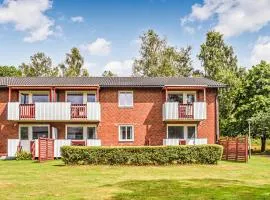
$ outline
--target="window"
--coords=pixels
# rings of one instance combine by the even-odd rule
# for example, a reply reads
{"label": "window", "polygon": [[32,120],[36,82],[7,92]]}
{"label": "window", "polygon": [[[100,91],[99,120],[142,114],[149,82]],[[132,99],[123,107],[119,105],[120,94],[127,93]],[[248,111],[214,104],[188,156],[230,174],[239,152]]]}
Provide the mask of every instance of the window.
{"label": "window", "polygon": [[85,103],[83,101],[83,93],[76,93],[78,94],[74,93],[75,94],[69,93],[71,94],[67,94],[67,102],[71,102],[71,104],[81,104]]}
{"label": "window", "polygon": [[196,137],[196,131],[195,133],[196,129],[195,126],[188,126],[187,129],[187,137],[188,139],[192,139]]}
{"label": "window", "polygon": [[178,102],[182,104],[183,102],[183,94],[168,94],[168,102]]}
{"label": "window", "polygon": [[168,126],[168,139],[182,139],[186,138],[184,136],[184,126]]}
{"label": "window", "polygon": [[43,137],[48,138],[48,127],[46,126],[33,126],[32,129],[32,135],[33,139],[38,139],[39,137]]}
{"label": "window", "polygon": [[193,104],[191,103],[195,102],[195,95],[193,94],[187,94],[187,104]]}
{"label": "window", "polygon": [[77,140],[81,140],[85,139],[83,137],[83,127],[67,127],[67,139]]}
{"label": "window", "polygon": [[87,94],[87,102],[96,102],[96,95],[94,94]]}
{"label": "window", "polygon": [[119,94],[119,107],[132,107],[133,105],[133,92],[131,91],[120,91]]}
{"label": "window", "polygon": [[134,137],[133,126],[129,125],[122,125],[120,126],[119,127],[119,141],[134,141]]}
{"label": "window", "polygon": [[23,104],[28,104],[29,102],[29,94],[21,93],[20,96],[20,103]]}
{"label": "window", "polygon": [[87,139],[96,139],[96,128],[94,127],[87,127]]}
{"label": "window", "polygon": [[33,94],[32,97],[32,103],[39,102],[49,102],[49,95],[47,94]]}
{"label": "window", "polygon": [[29,134],[28,127],[20,127],[20,137],[18,137],[22,140],[28,140],[29,138]]}

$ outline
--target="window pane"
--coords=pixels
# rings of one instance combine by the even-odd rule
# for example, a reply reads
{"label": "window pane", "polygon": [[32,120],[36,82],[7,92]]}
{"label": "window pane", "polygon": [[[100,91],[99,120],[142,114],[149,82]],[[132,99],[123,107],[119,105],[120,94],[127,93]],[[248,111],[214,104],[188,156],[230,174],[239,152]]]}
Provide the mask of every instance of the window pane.
{"label": "window pane", "polygon": [[20,96],[20,103],[23,104],[28,104],[29,102],[29,94],[25,94],[21,93]]}
{"label": "window pane", "polygon": [[49,97],[48,94],[33,94],[32,97],[32,101],[33,103],[38,102],[48,102],[49,101]]}
{"label": "window pane", "polygon": [[71,104],[83,104],[83,94],[67,94],[67,102],[71,102]]}
{"label": "window pane", "polygon": [[37,127],[39,126],[33,126],[32,129],[33,135],[33,139],[38,139],[39,137],[43,137],[47,138],[48,136],[48,127],[46,126]]}
{"label": "window pane", "polygon": [[121,133],[120,131],[121,134],[120,137],[122,140],[126,140],[126,127],[122,126],[120,128]]}
{"label": "window pane", "polygon": [[28,140],[28,127],[20,127],[20,139],[23,140]]}
{"label": "window pane", "polygon": [[168,94],[168,102],[176,102],[183,103],[183,94]]}
{"label": "window pane", "polygon": [[195,138],[195,127],[193,126],[189,126],[188,128],[187,126],[188,134],[188,139]]}
{"label": "window pane", "polygon": [[131,126],[127,126],[127,139],[129,140],[133,139],[132,136],[132,127]]}
{"label": "window pane", "polygon": [[96,95],[94,94],[87,94],[87,102],[95,102],[96,100]]}
{"label": "window pane", "polygon": [[122,106],[132,106],[133,104],[133,93],[131,92],[120,92],[119,95],[119,105]]}
{"label": "window pane", "polygon": [[187,104],[192,104],[195,100],[195,95],[193,94],[187,94]]}
{"label": "window pane", "polygon": [[168,126],[168,138],[171,139],[175,139],[173,138],[178,139],[184,139],[184,127],[182,126]]}
{"label": "window pane", "polygon": [[82,140],[83,138],[83,127],[67,127],[67,139],[78,140]]}
{"label": "window pane", "polygon": [[96,128],[94,127],[87,127],[87,139],[96,139]]}

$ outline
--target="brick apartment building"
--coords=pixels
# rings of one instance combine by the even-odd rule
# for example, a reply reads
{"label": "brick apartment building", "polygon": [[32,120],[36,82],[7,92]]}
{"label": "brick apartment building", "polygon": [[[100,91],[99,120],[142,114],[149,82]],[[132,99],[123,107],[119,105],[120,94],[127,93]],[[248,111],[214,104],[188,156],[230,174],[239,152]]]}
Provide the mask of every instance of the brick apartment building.
{"label": "brick apartment building", "polygon": [[30,141],[43,137],[53,138],[63,145],[71,145],[80,142],[88,146],[151,145],[205,144],[214,144],[219,135],[218,120],[218,89],[226,85],[204,78],[153,78],[131,77],[97,77],[65,78],[25,78],[4,77],[0,79],[0,153],[14,155],[18,143],[26,150],[30,150]]}

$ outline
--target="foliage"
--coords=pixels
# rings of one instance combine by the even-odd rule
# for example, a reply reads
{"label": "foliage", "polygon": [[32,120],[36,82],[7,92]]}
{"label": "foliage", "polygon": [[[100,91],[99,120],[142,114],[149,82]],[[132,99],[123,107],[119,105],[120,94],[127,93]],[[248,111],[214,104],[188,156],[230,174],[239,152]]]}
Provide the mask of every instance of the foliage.
{"label": "foliage", "polygon": [[88,70],[84,68],[83,69],[84,61],[84,60],[81,54],[80,53],[79,49],[74,47],[74,48],[71,49],[71,52],[66,54],[66,57],[65,62],[59,65],[60,68],[64,77],[74,77],[89,76]]}
{"label": "foliage", "polygon": [[184,48],[178,49],[167,44],[167,40],[159,37],[157,33],[154,32],[154,30],[149,30],[139,37],[141,38],[140,57],[135,60],[133,66],[133,75],[137,76],[150,77],[171,77],[190,76],[193,69],[191,65],[191,56],[190,58],[191,51],[191,47]]}
{"label": "foliage", "polygon": [[110,71],[111,70],[107,71],[105,70],[102,75],[104,77],[116,77],[117,75]]}
{"label": "foliage", "polygon": [[0,77],[20,77],[22,75],[20,70],[13,66],[0,66]]}
{"label": "foliage", "polygon": [[205,71],[205,76],[211,79],[227,84],[228,88],[219,91],[219,97],[220,125],[221,132],[223,135],[227,135],[233,132],[231,129],[231,123],[235,121],[234,115],[233,114],[236,108],[235,102],[238,92],[241,87],[243,79],[243,76],[245,73],[244,69],[237,66],[237,58],[234,53],[233,48],[225,43],[223,39],[223,35],[218,32],[211,31],[206,34],[206,41],[201,45],[201,49],[198,57],[201,62],[203,67]]}
{"label": "foliage", "polygon": [[22,72],[22,75],[28,77],[53,77],[58,76],[59,72],[59,70],[57,67],[53,68],[52,66],[52,62],[51,58],[46,56],[44,53],[39,52],[30,57],[31,62],[28,64],[22,63],[19,67]]}
{"label": "foliage", "polygon": [[187,145],[185,146],[166,146],[144,147],[85,147],[65,146],[61,148],[62,160],[67,164],[105,164],[114,165],[118,164],[125,165],[155,165],[178,164],[215,164],[221,159],[222,151],[222,146],[218,145]]}
{"label": "foliage", "polygon": [[15,154],[16,160],[32,160],[32,154],[26,151],[23,151],[23,150],[19,152],[16,152],[16,156]]}

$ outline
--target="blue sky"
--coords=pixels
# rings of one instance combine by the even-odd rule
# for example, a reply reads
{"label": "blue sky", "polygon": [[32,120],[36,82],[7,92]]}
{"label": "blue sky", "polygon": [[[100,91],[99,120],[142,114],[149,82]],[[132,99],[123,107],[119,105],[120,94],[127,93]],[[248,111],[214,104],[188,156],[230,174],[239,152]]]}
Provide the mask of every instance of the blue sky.
{"label": "blue sky", "polygon": [[73,47],[79,47],[85,59],[85,64],[91,75],[98,76],[105,70],[111,70],[119,75],[124,76],[130,75],[133,60],[138,54],[139,46],[138,37],[145,31],[151,28],[161,35],[167,37],[170,44],[179,47],[192,46],[193,67],[200,69],[200,64],[196,57],[199,51],[200,45],[205,39],[205,33],[209,30],[214,29],[223,33],[227,42],[233,46],[238,57],[240,65],[248,68],[262,59],[270,61],[270,35],[269,31],[270,11],[270,0],[264,0],[257,1],[253,0],[200,0],[112,0],[52,0],[0,0],[0,65],[13,65],[17,66],[23,62],[29,62],[29,57],[38,51],[43,52],[52,58],[55,65],[63,61],[66,53]]}

